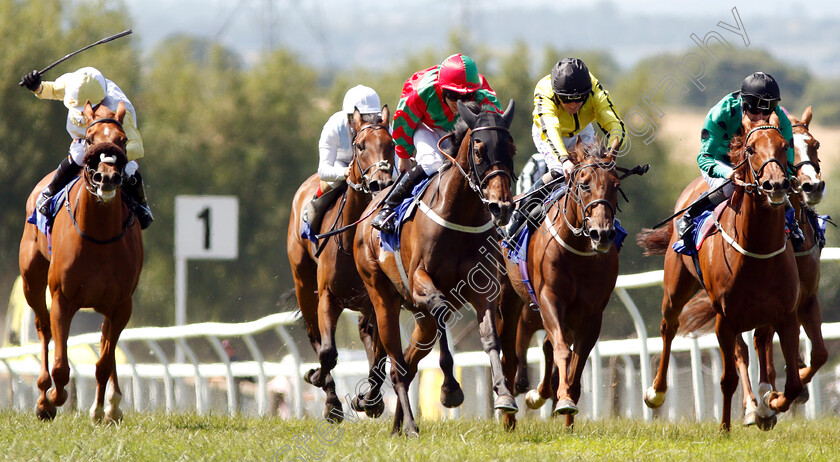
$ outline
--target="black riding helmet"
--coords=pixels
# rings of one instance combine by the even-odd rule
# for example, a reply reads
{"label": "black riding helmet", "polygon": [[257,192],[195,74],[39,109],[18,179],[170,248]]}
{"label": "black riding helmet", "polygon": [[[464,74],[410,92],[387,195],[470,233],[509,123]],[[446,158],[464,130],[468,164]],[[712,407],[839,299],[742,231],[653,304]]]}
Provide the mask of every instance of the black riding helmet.
{"label": "black riding helmet", "polygon": [[592,90],[592,85],[589,70],[582,60],[575,58],[564,58],[555,65],[551,73],[551,81],[553,90],[562,102],[568,102],[585,101]]}
{"label": "black riding helmet", "polygon": [[778,85],[774,78],[770,75],[762,72],[756,72],[744,79],[741,88],[741,96],[743,109],[755,113],[760,112],[766,115],[774,111],[780,100],[780,90]]}

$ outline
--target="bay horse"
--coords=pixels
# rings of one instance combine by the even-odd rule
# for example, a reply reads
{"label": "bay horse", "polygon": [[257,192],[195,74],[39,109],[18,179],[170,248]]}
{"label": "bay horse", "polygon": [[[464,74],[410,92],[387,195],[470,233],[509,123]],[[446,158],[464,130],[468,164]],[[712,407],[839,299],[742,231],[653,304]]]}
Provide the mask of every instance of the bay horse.
{"label": "bay horse", "polygon": [[[343,420],[342,404],[335,391],[335,383],[330,372],[335,367],[338,354],[335,342],[335,333],[340,313],[346,308],[361,312],[358,324],[361,339],[365,346],[372,371],[385,357],[377,332],[373,311],[362,281],[358,275],[353,258],[353,241],[357,228],[351,225],[360,218],[374,194],[392,183],[395,145],[387,125],[391,114],[385,105],[380,116],[375,122],[364,121],[359,111],[355,111],[351,123],[354,154],[350,164],[350,174],[346,180],[348,186],[342,196],[325,211],[321,230],[313,230],[317,233],[327,232],[331,227],[345,230],[327,238],[319,255],[310,240],[301,236],[301,213],[320,185],[317,173],[309,177],[300,187],[294,196],[287,237],[287,252],[294,278],[296,295],[311,345],[318,354],[320,367],[306,373],[304,380],[324,390],[327,396],[324,417],[339,422]],[[384,408],[379,390],[385,373],[371,374],[371,388],[365,396],[357,396],[350,405],[357,411],[364,411],[371,417],[380,416]]]}
{"label": "bay horse", "polygon": [[[458,102],[460,118],[450,136],[454,138],[451,161],[443,167],[418,199],[419,210],[402,224],[400,243],[393,253],[380,248],[379,232],[374,229],[369,218],[361,223],[354,242],[356,265],[374,306],[383,345],[391,361],[391,378],[398,398],[392,434],[419,435],[408,397],[408,388],[416,373],[418,364],[442,335],[447,323],[459,318],[458,308],[470,303],[476,311],[482,343],[490,359],[493,387],[498,395],[493,406],[506,412],[515,412],[517,407],[502,374],[492,289],[497,283],[481,261],[490,248],[496,247],[494,225],[503,225],[508,221],[513,208],[511,190],[515,145],[508,129],[515,113],[512,99],[503,115],[489,110],[476,114],[462,102]],[[399,315],[403,299],[407,309],[413,311],[415,326],[406,351],[402,351]],[[445,364],[441,361],[445,377],[441,399],[445,401],[452,375],[452,363]],[[375,210],[376,204],[370,204],[367,211]]]}
{"label": "bay horse", "polygon": [[[576,147],[569,151],[569,158],[575,165],[568,182],[568,190],[548,210],[541,226],[530,238],[527,251],[527,270],[539,307],[522,309],[531,299],[517,263],[507,259],[507,282],[498,302],[502,320],[500,336],[504,352],[503,365],[506,379],[520,388],[527,388],[527,349],[533,332],[544,327],[547,333],[543,347],[546,358],[546,372],[538,391],[530,390],[525,403],[532,409],[540,408],[556,389],[556,404],[552,413],[566,416],[566,427],[572,427],[581,393],[581,379],[586,361],[600,334],[603,312],[608,303],[617,279],[619,268],[618,250],[613,242],[616,235],[615,222],[620,179],[616,172],[614,155],[600,143],[584,145],[578,140]],[[515,414],[505,414],[505,426],[510,429],[516,428]],[[552,385],[551,370],[557,371],[555,389]]]}
{"label": "bay horse", "polygon": [[[761,121],[752,123],[746,115],[742,120],[743,134],[734,137],[730,146],[730,156],[735,169],[735,191],[716,220],[717,232],[707,237],[698,252],[699,275],[690,256],[679,254],[671,246],[679,239],[672,221],[665,227],[655,230],[643,230],[637,237],[637,241],[649,254],[665,254],[664,289],[661,330],[664,346],[653,385],[644,393],[645,404],[652,408],[662,406],[667,388],[666,376],[671,354],[671,343],[679,327],[679,316],[686,302],[703,287],[707,291],[716,314],[715,328],[723,360],[723,373],[720,384],[723,395],[721,430],[727,432],[731,429],[731,400],[738,383],[735,361],[736,338],[741,332],[766,325],[772,326],[779,335],[787,369],[787,378],[784,395],[774,391],[764,397],[765,405],[775,412],[785,412],[803,389],[797,369],[798,327],[795,308],[799,297],[799,279],[793,248],[786,244],[784,206],[790,185],[787,175],[787,143],[779,129],[778,117],[773,113],[767,123]],[[690,204],[708,185],[698,177],[683,192],[677,202],[677,211]]]}
{"label": "bay horse", "polygon": [[[812,209],[822,200],[826,183],[822,180],[818,153],[819,143],[808,130],[812,117],[812,107],[808,106],[800,119],[789,115],[793,127],[794,139],[794,168],[798,184],[789,196],[800,228],[804,236],[804,241],[794,253],[800,281],[800,296],[797,305],[797,317],[812,345],[810,366],[798,368],[803,385],[810,383],[817,370],[827,362],[828,354],[821,332],[821,311],[818,298],[821,246],[818,235],[809,216],[816,213]],[[748,373],[749,357],[748,348],[742,337],[737,336],[736,357],[742,388],[745,410],[744,425],[757,424],[758,428],[770,430],[777,420],[774,412],[770,417],[753,393]],[[715,313],[707,296],[701,291],[686,306],[680,317],[680,333],[697,332],[706,332],[711,330]],[[775,390],[776,371],[774,367],[772,341],[774,333],[770,325],[757,329],[754,340],[759,356],[766,361],[766,367],[760,368],[760,391]],[[797,401],[807,400],[805,388]]]}
{"label": "bay horse", "polygon": [[[19,263],[26,300],[36,315],[36,327],[42,346],[41,370],[36,384],[41,392],[36,407],[36,415],[44,421],[56,417],[56,407],[64,404],[68,397],[66,389],[70,371],[67,355],[67,338],[72,317],[81,308],[92,308],[104,316],[99,359],[96,364],[96,399],[90,411],[93,422],[110,421],[118,422],[123,418],[119,405],[122,397],[116,373],[115,352],[119,336],[129,320],[132,310],[132,296],[138,283],[144,256],[140,226],[120,193],[124,168],[128,160],[125,153],[126,136],[122,126],[126,108],[120,102],[115,114],[102,104],[94,110],[88,101],[82,110],[87,126],[85,141],[87,145],[82,178],[69,189],[64,205],[55,217],[50,238],[39,231],[34,224],[26,223],[20,245]],[[26,205],[27,217],[34,211],[36,197],[53,176],[48,175],[38,183],[29,196]],[[49,343],[52,338],[55,345],[52,379],[48,368]],[[51,310],[46,310],[45,289],[48,284],[52,299]],[[106,385],[110,377],[112,385],[105,408]]]}

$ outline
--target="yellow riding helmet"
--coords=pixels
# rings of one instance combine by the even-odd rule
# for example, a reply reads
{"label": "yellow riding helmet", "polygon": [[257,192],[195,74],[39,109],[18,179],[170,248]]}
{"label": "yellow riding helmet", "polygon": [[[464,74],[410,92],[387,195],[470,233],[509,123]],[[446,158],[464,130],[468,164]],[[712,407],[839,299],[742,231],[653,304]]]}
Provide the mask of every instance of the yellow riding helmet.
{"label": "yellow riding helmet", "polygon": [[86,67],[76,71],[69,76],[65,85],[65,93],[63,101],[64,105],[69,109],[82,110],[86,102],[90,101],[94,106],[102,102],[106,95],[106,81],[101,72],[94,68],[90,67]]}

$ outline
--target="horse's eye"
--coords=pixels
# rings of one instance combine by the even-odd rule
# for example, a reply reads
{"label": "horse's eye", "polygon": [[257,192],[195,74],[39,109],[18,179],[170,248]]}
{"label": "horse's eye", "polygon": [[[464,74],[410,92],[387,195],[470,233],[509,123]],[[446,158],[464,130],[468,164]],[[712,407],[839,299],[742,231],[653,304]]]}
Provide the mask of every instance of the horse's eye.
{"label": "horse's eye", "polygon": [[91,138],[85,138],[85,142],[88,146],[89,145],[93,144],[93,142]]}
{"label": "horse's eye", "polygon": [[356,149],[360,151],[364,151],[365,147],[364,145],[360,144],[356,144]]}

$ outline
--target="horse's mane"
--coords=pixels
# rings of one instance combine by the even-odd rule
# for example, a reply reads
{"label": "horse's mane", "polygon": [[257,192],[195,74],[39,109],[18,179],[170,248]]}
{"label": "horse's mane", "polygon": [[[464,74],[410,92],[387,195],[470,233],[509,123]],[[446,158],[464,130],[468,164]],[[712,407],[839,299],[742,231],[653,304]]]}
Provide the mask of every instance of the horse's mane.
{"label": "horse's mane", "polygon": [[745,150],[745,145],[746,133],[743,132],[743,128],[741,128],[733,137],[729,145],[729,149],[730,159],[733,165],[741,162],[744,158]]}
{"label": "horse's mane", "polygon": [[128,162],[127,156],[124,149],[112,142],[100,142],[89,147],[82,162],[92,168],[95,168],[101,160],[101,155],[116,157],[115,167],[122,171]]}

